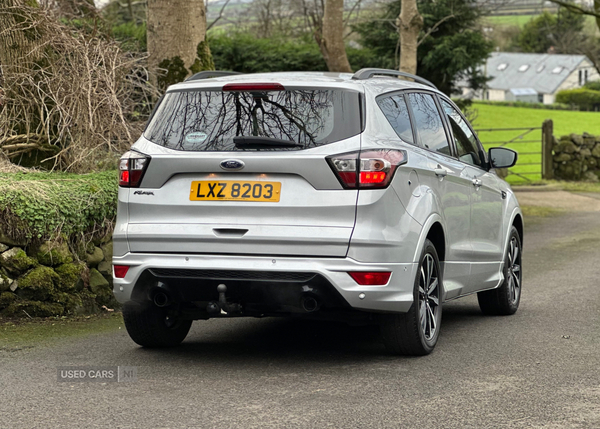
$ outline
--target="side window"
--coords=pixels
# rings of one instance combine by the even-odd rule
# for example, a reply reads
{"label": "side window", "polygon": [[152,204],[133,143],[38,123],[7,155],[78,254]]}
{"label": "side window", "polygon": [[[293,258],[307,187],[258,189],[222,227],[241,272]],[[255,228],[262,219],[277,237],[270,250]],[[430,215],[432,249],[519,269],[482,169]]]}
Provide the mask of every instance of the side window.
{"label": "side window", "polygon": [[413,134],[408,111],[406,103],[403,96],[398,94],[390,96],[377,98],[377,102],[388,121],[398,135],[403,141],[414,144]]}
{"label": "side window", "polygon": [[416,129],[422,145],[430,150],[439,152],[446,155],[451,156],[450,146],[447,140],[441,117],[432,95],[423,93],[409,93],[409,100],[412,110]]}
{"label": "side window", "polygon": [[452,132],[460,160],[472,165],[481,166],[481,160],[479,154],[477,141],[475,136],[458,111],[446,101],[442,99],[442,105],[451,126]]}

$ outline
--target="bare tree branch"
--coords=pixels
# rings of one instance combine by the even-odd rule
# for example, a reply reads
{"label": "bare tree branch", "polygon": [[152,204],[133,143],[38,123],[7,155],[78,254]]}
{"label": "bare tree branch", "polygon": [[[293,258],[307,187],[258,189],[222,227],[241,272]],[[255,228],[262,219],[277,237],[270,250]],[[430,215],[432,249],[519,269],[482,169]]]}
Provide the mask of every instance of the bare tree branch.
{"label": "bare tree branch", "polygon": [[222,17],[223,15],[223,13],[230,0],[226,0],[226,1],[220,10],[219,13],[218,17],[209,25],[207,26],[206,31],[210,30]]}
{"label": "bare tree branch", "polygon": [[417,47],[421,45],[421,44],[431,33],[435,32],[440,25],[444,22],[450,19],[456,17],[453,15],[449,15],[445,17],[444,17],[428,30],[420,39],[417,44]]}
{"label": "bare tree branch", "polygon": [[357,0],[352,7],[348,14],[346,19],[344,21],[344,26],[345,28],[348,24],[352,15],[357,7],[360,7],[362,0]]}
{"label": "bare tree branch", "polygon": [[549,0],[549,1],[565,8],[573,12],[595,17],[600,19],[600,11],[595,11],[588,9],[586,9],[572,3],[561,0]]}

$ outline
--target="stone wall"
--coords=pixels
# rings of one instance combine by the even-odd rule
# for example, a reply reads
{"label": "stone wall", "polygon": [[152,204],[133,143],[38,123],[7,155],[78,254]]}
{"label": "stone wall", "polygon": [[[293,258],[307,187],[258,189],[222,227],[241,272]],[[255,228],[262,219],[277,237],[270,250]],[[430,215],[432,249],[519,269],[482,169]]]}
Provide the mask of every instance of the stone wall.
{"label": "stone wall", "polygon": [[0,315],[11,317],[44,317],[89,314],[101,311],[104,307],[108,309],[116,308],[117,304],[112,293],[112,242],[110,236],[79,249],[72,249],[64,242],[48,242],[35,246],[18,243],[0,236]]}
{"label": "stone wall", "polygon": [[598,182],[600,177],[600,136],[593,136],[585,132],[583,135],[572,134],[567,136],[563,136],[558,139],[554,138],[553,151],[553,160],[554,178],[559,180],[582,181]]}

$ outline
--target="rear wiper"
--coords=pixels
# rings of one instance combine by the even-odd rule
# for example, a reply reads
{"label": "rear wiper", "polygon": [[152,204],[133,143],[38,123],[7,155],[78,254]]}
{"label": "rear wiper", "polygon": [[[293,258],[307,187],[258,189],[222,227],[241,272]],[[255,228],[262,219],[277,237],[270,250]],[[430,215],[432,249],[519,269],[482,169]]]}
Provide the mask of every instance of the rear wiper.
{"label": "rear wiper", "polygon": [[281,148],[301,147],[304,145],[288,140],[284,140],[275,138],[260,136],[237,136],[232,139],[236,147],[236,148],[245,149],[258,149]]}

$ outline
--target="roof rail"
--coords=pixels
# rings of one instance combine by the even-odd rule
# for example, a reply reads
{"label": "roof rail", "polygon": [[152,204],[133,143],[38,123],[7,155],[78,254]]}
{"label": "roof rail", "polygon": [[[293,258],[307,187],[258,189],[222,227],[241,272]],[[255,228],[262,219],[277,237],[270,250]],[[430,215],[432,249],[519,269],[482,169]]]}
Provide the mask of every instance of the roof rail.
{"label": "roof rail", "polygon": [[417,82],[437,89],[437,87],[431,82],[421,77],[408,73],[394,70],[375,68],[363,68],[358,71],[353,75],[352,79],[359,80],[365,80],[370,78],[375,75],[394,76],[398,76],[403,77],[410,78]]}
{"label": "roof rail", "polygon": [[243,74],[244,73],[229,71],[220,71],[216,70],[218,71],[205,71],[199,72],[186,79],[185,78],[185,82],[196,80],[207,79],[207,78],[218,77]]}

